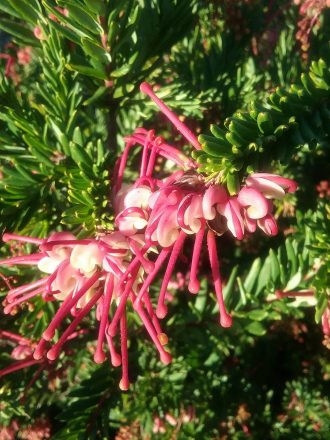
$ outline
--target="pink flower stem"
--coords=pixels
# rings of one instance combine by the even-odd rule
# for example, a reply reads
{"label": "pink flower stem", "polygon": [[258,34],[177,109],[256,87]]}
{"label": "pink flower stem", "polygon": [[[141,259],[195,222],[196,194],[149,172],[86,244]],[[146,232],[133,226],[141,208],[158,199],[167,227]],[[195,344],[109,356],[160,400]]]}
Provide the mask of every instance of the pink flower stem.
{"label": "pink flower stem", "polygon": [[167,307],[165,303],[165,297],[169,281],[171,277],[174,270],[175,265],[181,250],[184,244],[184,242],[187,236],[185,232],[181,230],[178,238],[174,244],[171,253],[167,267],[164,275],[158,299],[157,309],[156,310],[156,314],[158,318],[162,319],[166,316],[167,312]]}
{"label": "pink flower stem", "polygon": [[222,290],[222,286],[218,259],[217,252],[216,244],[215,235],[210,229],[207,234],[207,242],[209,257],[215,289],[219,308],[220,316],[220,324],[224,327],[230,327],[232,324],[232,317],[227,313],[224,302]]}
{"label": "pink flower stem", "polygon": [[140,87],[141,92],[147,94],[158,107],[172,123],[177,129],[197,150],[202,149],[197,139],[194,134],[190,131],[186,125],[180,121],[176,114],[167,107],[156,95],[153,91],[151,87],[147,82],[143,82]]}
{"label": "pink flower stem", "polygon": [[155,263],[154,270],[148,274],[148,275],[144,282],[134,303],[134,307],[135,309],[138,307],[141,300],[148,289],[150,285],[158,273],[169,254],[170,254],[171,250],[170,248],[164,248],[160,253]]}
{"label": "pink flower stem", "polygon": [[108,274],[105,284],[105,294],[103,298],[102,310],[100,323],[97,344],[96,350],[94,356],[94,361],[97,363],[102,363],[105,359],[105,355],[103,351],[103,343],[105,335],[105,330],[108,324],[109,313],[110,305],[112,297],[114,285],[114,277],[112,274]]}
{"label": "pink flower stem", "polygon": [[41,244],[44,242],[44,239],[41,239],[33,237],[18,235],[16,234],[6,233],[4,234],[3,235],[2,240],[5,242],[7,242],[11,240],[26,242],[26,243]]}
{"label": "pink flower stem", "polygon": [[30,367],[30,366],[38,364],[42,361],[39,360],[31,359],[28,360],[20,361],[13,364],[1,370],[0,371],[0,377],[2,377],[6,375],[24,368]]}
{"label": "pink flower stem", "polygon": [[101,277],[101,272],[97,271],[91,278],[90,277],[74,295],[69,295],[64,301],[61,307],[59,308],[50,324],[43,334],[43,339],[49,341],[53,338],[56,329],[64,318],[69,312],[70,310],[80,299],[97,281]]}
{"label": "pink flower stem", "polygon": [[193,294],[197,294],[200,289],[200,285],[199,281],[197,277],[198,272],[198,268],[200,261],[200,257],[201,251],[205,230],[205,220],[201,219],[202,222],[201,227],[196,236],[194,244],[192,259],[190,274],[190,278],[188,288],[189,292]]}
{"label": "pink flower stem", "polygon": [[63,333],[59,339],[47,353],[47,358],[50,360],[55,360],[59,355],[63,345],[82,320],[89,312],[103,294],[103,290],[99,290],[98,292],[94,294],[92,298],[88,301],[86,305],[82,308],[74,319],[66,329]]}
{"label": "pink flower stem", "polygon": [[128,358],[127,335],[127,328],[126,311],[126,307],[124,308],[124,312],[122,315],[120,319],[120,336],[121,334],[120,342],[121,348],[122,370],[122,377],[119,385],[120,389],[124,391],[128,390],[129,386],[128,367]]}
{"label": "pink flower stem", "polygon": [[141,303],[136,304],[136,310],[140,317],[146,329],[160,354],[160,358],[163,363],[166,364],[170,363],[172,359],[171,355],[166,351],[164,349],[162,344],[161,344],[155,329],[149,320],[143,308]]}

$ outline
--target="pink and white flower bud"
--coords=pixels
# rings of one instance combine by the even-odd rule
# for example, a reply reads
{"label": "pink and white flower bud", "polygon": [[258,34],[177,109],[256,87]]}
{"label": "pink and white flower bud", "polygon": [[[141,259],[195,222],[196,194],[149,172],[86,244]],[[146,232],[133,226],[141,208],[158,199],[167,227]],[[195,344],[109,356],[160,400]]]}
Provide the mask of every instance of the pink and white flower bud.
{"label": "pink and white flower bud", "polygon": [[239,240],[242,240],[244,235],[244,223],[243,218],[241,212],[241,207],[236,197],[231,197],[225,205],[218,205],[221,214],[224,215],[227,220],[227,225],[233,236]]}
{"label": "pink and white flower bud", "polygon": [[255,189],[263,193],[266,198],[282,199],[287,192],[295,192],[297,188],[297,183],[292,180],[275,174],[263,173],[252,173],[246,180],[246,185]]}
{"label": "pink and white flower bud", "polygon": [[240,191],[237,198],[238,203],[244,208],[249,219],[254,220],[260,219],[266,216],[268,212],[268,207],[269,209],[268,203],[265,197],[256,189],[247,187],[243,187]]}
{"label": "pink and white flower bud", "polygon": [[278,231],[278,227],[275,219],[271,214],[267,214],[265,217],[257,221],[258,226],[268,235],[272,236],[277,235]]}
{"label": "pink and white flower bud", "polygon": [[15,347],[11,353],[11,357],[16,360],[23,360],[28,358],[32,356],[33,350],[31,346],[27,345],[19,345]]}
{"label": "pink and white flower bud", "polygon": [[176,426],[178,422],[176,418],[169,413],[166,413],[165,418],[168,423],[172,426]]}
{"label": "pink and white flower bud", "polygon": [[203,197],[203,201],[202,205],[204,218],[207,220],[212,220],[217,216],[217,212],[221,212],[222,209],[228,201],[228,195],[226,191],[223,186],[217,185],[211,185],[205,192]]}
{"label": "pink and white flower bud", "polygon": [[73,249],[70,258],[70,263],[73,268],[79,270],[82,274],[88,278],[92,276],[99,267],[102,267],[103,258],[104,254],[101,251],[97,243],[91,243],[87,245],[76,245]]}

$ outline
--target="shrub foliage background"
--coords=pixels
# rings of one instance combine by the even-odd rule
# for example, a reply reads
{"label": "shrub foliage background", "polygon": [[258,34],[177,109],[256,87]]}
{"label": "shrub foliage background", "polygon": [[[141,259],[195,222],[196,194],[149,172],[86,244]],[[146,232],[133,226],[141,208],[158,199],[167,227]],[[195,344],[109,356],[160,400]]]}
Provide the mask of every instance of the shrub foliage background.
{"label": "shrub foliage background", "polygon": [[[205,266],[202,292],[193,300],[183,288],[176,294],[167,323],[174,361],[168,366],[159,365],[145,335],[137,333],[130,341],[130,360],[133,385],[128,393],[118,391],[118,373],[107,364],[95,365],[85,348],[87,340],[92,352],[96,332],[92,318],[86,318],[82,327],[88,330],[72,344],[69,353],[38,371],[38,365],[5,376],[1,382],[0,433],[22,438],[38,428],[53,439],[101,439],[176,438],[189,439],[294,438],[327,439],[330,428],[329,340],[322,335],[320,320],[329,300],[329,227],[330,11],[327,1],[256,0],[224,1],[182,0],[0,0],[0,22],[2,49],[0,79],[0,229],[44,237],[52,230],[68,229],[82,236],[112,229],[113,219],[110,201],[112,169],[123,146],[123,137],[141,125],[157,127],[161,133],[175,135],[148,100],[138,92],[143,79],[160,86],[159,96],[186,119],[187,124],[201,136],[203,150],[195,155],[206,174],[222,170],[228,187],[250,169],[283,173],[299,182],[299,191],[276,206],[282,217],[279,236],[271,239],[261,235],[238,242],[226,236],[222,239],[222,268],[226,278],[225,299],[234,317],[234,325],[229,331],[219,327],[209,296],[208,274]],[[11,316],[1,315],[1,369],[11,364],[12,346],[3,335],[6,330],[38,339],[54,309],[36,298],[30,311]],[[274,292],[304,290],[315,291],[316,306],[290,298],[278,299]],[[4,276],[33,278],[31,270],[1,269]],[[29,63],[19,63],[19,51],[28,49]],[[9,246],[2,245],[1,256],[9,255]],[[5,283],[0,281],[2,296],[6,293]],[[69,14],[63,14],[57,7],[66,8]],[[217,124],[222,130],[217,132],[211,124]],[[157,419],[162,429],[155,432]],[[184,272],[184,260],[177,269]]]}

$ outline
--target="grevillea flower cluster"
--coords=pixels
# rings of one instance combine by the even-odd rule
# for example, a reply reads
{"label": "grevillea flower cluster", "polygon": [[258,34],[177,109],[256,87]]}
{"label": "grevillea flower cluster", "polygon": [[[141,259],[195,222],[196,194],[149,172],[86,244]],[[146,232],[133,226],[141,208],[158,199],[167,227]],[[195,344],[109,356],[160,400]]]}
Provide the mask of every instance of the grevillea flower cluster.
{"label": "grevillea flower cluster", "polygon": [[[36,245],[38,249],[34,254],[13,257],[0,262],[6,265],[33,265],[43,275],[36,281],[9,290],[5,302],[5,313],[14,313],[20,305],[39,295],[44,301],[54,301],[58,306],[58,310],[34,348],[33,359],[47,358],[53,361],[58,357],[65,342],[74,334],[84,317],[95,307],[98,324],[98,336],[94,356],[95,362],[100,363],[106,359],[103,346],[107,345],[112,366],[122,366],[121,389],[125,390],[129,388],[127,313],[128,301],[137,314],[159,353],[161,362],[168,364],[171,360],[171,354],[164,347],[168,342],[167,335],[162,331],[159,320],[166,316],[168,309],[166,301],[170,282],[174,275],[178,258],[187,241],[193,239],[193,246],[188,287],[189,293],[196,294],[200,291],[198,272],[203,246],[207,250],[215,293],[219,309],[219,322],[222,327],[232,326],[232,317],[227,310],[224,302],[217,246],[217,237],[228,231],[238,240],[259,228],[268,235],[277,235],[278,229],[273,213],[273,200],[283,198],[286,193],[295,191],[297,186],[294,181],[280,176],[266,173],[255,173],[248,176],[236,195],[230,196],[225,187],[216,180],[210,180],[198,171],[198,165],[181,151],[169,144],[153,130],[138,128],[133,134],[125,138],[125,148],[114,169],[113,203],[115,214],[115,231],[92,238],[78,239],[70,232],[55,232],[46,239],[33,238],[6,233],[3,238],[5,242],[15,240]],[[149,84],[143,83],[140,90],[149,96],[194,149],[202,149],[197,138],[155,94]],[[141,148],[141,161],[139,175],[135,182],[125,183],[125,171],[132,148]],[[163,171],[156,170],[159,158],[172,161],[178,169],[166,176]],[[151,297],[150,288],[161,272],[165,271],[156,298]],[[70,315],[71,323],[62,332],[62,325]],[[52,344],[56,331],[61,331],[58,339]]]}

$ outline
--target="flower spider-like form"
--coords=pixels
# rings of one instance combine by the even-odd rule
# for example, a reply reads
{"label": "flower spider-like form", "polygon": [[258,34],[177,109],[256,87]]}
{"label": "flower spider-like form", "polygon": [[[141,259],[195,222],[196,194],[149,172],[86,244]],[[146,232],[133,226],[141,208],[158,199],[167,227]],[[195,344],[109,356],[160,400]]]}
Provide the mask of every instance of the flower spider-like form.
{"label": "flower spider-like form", "polygon": [[[160,252],[151,269],[146,272],[146,276],[134,303],[135,310],[139,310],[143,299],[160,270],[165,266],[165,270],[157,301],[156,316],[163,319],[167,313],[165,301],[166,292],[179,255],[188,236],[194,236],[194,243],[190,271],[189,291],[194,294],[198,293],[200,286],[197,275],[201,251],[205,236],[214,286],[220,313],[220,324],[224,327],[231,327],[232,318],[225,308],[216,242],[216,235],[222,235],[227,229],[239,240],[243,239],[245,231],[254,232],[258,225],[267,235],[276,235],[278,230],[276,222],[272,214],[272,199],[282,198],[286,192],[294,192],[297,187],[295,182],[277,175],[262,173],[256,173],[249,176],[237,196],[229,196],[224,186],[206,181],[203,175],[198,173],[198,165],[175,148],[169,145],[160,137],[156,137],[153,130],[147,131],[141,128],[126,138],[126,147],[118,165],[118,172],[116,189],[119,200],[117,205],[119,213],[116,218],[116,225],[123,234],[132,237],[137,231],[144,232],[145,246],[137,252],[121,282],[127,282],[130,278],[130,271],[146,264],[150,250],[156,247]],[[149,84],[143,83],[140,90],[149,96],[183,136],[196,149],[202,149],[196,137],[156,95]],[[132,146],[142,145],[142,157],[139,177],[132,187],[123,186],[122,182],[129,152]],[[181,169],[161,181],[153,176],[157,154],[171,160]],[[109,335],[114,333],[126,298],[122,296],[116,313],[109,327]]]}
{"label": "flower spider-like form", "polygon": [[[14,240],[37,245],[39,249],[37,253],[9,258],[0,262],[3,265],[35,265],[45,276],[33,282],[9,290],[5,302],[4,313],[14,314],[19,306],[40,295],[45,301],[58,301],[60,305],[55,315],[44,332],[40,341],[33,348],[33,358],[38,361],[46,356],[51,362],[58,357],[66,341],[70,339],[83,319],[95,305],[97,318],[100,322],[96,349],[94,355],[95,362],[100,363],[106,359],[103,349],[105,339],[108,346],[111,362],[115,366],[122,365],[122,378],[120,384],[121,389],[125,390],[129,388],[126,310],[126,305],[121,310],[119,325],[121,355],[117,353],[113,339],[117,331],[111,335],[107,331],[109,324],[111,308],[115,308],[122,295],[129,295],[134,303],[139,284],[144,274],[144,268],[137,268],[134,272],[134,279],[121,286],[118,282],[125,273],[131,257],[131,247],[138,253],[142,238],[137,234],[129,239],[118,231],[93,239],[77,240],[73,234],[66,232],[58,232],[45,239],[41,239],[5,233],[3,237],[4,242]],[[171,362],[171,356],[164,349],[160,341],[167,342],[151,305],[150,299],[146,295],[143,307],[139,308],[139,316],[160,351],[161,358],[165,364]],[[53,345],[48,347],[63,322],[69,315],[73,318],[71,322]]]}
{"label": "flower spider-like form", "polygon": [[[63,345],[76,330],[81,321],[95,305],[97,318],[100,322],[94,360],[98,363],[105,361],[104,342],[108,345],[111,361],[114,366],[122,365],[121,389],[125,390],[129,387],[126,310],[130,301],[158,351],[162,362],[167,365],[171,360],[171,355],[164,347],[169,340],[158,322],[167,315],[166,294],[179,256],[187,239],[191,236],[194,240],[188,289],[193,294],[197,294],[200,288],[198,270],[202,247],[206,244],[219,311],[219,322],[224,327],[230,327],[233,319],[226,309],[223,296],[216,238],[228,230],[240,241],[246,232],[253,233],[259,226],[267,235],[276,235],[277,225],[272,213],[272,199],[281,198],[288,192],[294,192],[297,186],[295,182],[277,175],[262,173],[251,174],[236,196],[230,196],[224,186],[206,179],[198,170],[198,164],[150,130],[138,128],[133,134],[125,138],[126,145],[123,153],[117,162],[114,170],[113,203],[115,214],[115,231],[96,238],[79,240],[67,232],[56,232],[46,239],[26,237],[13,234],[4,234],[4,241],[15,240],[38,245],[39,251],[33,254],[9,258],[0,262],[5,265],[24,264],[36,266],[45,276],[34,282],[9,290],[5,303],[5,313],[13,313],[20,304],[40,295],[46,301],[58,301],[60,306],[34,349],[34,359],[41,359],[46,355],[49,360],[55,360],[59,355]],[[202,149],[197,138],[155,94],[149,84],[143,83],[140,90],[150,97],[184,137],[196,149]],[[140,171],[137,179],[131,186],[123,181],[131,148],[142,147]],[[155,172],[158,157],[171,161],[179,168],[164,179],[163,173]],[[149,292],[149,288],[164,267],[165,271],[154,309]],[[53,346],[48,347],[67,316],[74,318]],[[116,352],[114,340],[119,330],[121,355]]]}

